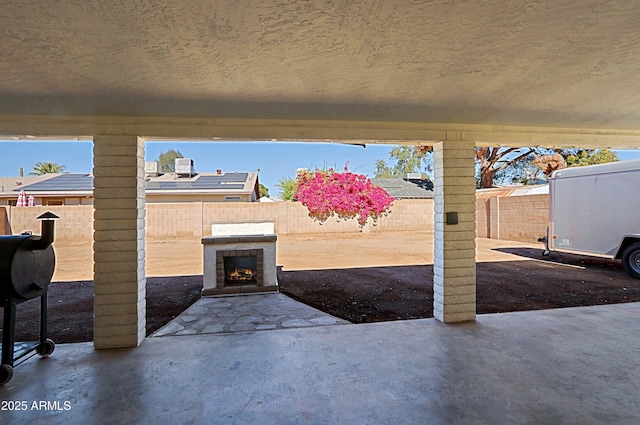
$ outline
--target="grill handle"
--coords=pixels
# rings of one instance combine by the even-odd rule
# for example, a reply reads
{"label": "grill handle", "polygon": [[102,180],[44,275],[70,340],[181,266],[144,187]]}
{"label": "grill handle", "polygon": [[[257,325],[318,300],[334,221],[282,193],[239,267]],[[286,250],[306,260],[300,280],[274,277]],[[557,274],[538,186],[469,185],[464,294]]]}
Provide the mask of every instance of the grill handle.
{"label": "grill handle", "polygon": [[37,217],[37,219],[41,220],[41,236],[34,238],[31,244],[31,250],[44,250],[52,244],[54,240],[54,235],[55,219],[60,218],[51,212],[47,212]]}

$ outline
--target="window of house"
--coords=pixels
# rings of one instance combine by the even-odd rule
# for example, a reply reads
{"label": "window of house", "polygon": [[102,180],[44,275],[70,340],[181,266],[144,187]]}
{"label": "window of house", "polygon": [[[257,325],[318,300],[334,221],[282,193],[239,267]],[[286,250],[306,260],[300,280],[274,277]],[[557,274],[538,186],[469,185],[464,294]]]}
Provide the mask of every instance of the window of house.
{"label": "window of house", "polygon": [[64,200],[62,199],[57,199],[53,198],[51,199],[43,199],[43,205],[48,206],[60,206],[64,205]]}
{"label": "window of house", "polygon": [[241,201],[241,197],[239,196],[225,196],[224,200],[227,201]]}

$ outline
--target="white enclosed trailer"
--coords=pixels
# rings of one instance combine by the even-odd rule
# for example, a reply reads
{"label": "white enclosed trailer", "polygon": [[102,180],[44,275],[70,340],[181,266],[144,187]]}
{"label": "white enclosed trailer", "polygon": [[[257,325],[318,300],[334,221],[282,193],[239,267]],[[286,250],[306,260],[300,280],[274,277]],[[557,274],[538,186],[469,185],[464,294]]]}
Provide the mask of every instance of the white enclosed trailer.
{"label": "white enclosed trailer", "polygon": [[550,176],[550,189],[549,223],[546,255],[549,249],[598,255],[621,260],[628,274],[640,279],[640,160],[635,160],[589,166],[569,168],[556,171]]}

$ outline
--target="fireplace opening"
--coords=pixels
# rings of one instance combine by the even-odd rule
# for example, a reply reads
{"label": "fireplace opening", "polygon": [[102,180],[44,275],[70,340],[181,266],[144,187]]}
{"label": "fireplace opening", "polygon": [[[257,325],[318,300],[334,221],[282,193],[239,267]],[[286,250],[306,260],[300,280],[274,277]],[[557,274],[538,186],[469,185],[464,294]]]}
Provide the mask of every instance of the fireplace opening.
{"label": "fireplace opening", "polygon": [[224,285],[235,285],[258,284],[258,259],[256,255],[252,255],[250,256],[232,256],[224,257]]}
{"label": "fireplace opening", "polygon": [[252,249],[224,249],[216,251],[216,281],[219,288],[223,288],[229,286],[246,287],[255,286],[263,286],[265,277],[264,266],[264,250],[260,248]]}

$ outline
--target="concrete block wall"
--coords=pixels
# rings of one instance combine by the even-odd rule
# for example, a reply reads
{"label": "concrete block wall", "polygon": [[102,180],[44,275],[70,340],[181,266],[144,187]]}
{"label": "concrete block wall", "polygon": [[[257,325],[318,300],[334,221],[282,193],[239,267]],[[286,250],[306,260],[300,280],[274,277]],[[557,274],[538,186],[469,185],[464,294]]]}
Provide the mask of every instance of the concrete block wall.
{"label": "concrete block wall", "polygon": [[195,202],[191,203],[164,203],[160,204],[146,203],[146,238],[150,240],[198,239],[202,238],[203,206],[203,202]]}
{"label": "concrete block wall", "polygon": [[491,238],[490,232],[491,220],[490,216],[491,212],[489,198],[476,198],[476,236],[484,238]]}
{"label": "concrete block wall", "polygon": [[376,226],[373,226],[370,222],[365,226],[364,231],[376,232],[391,231],[404,231],[423,230],[433,231],[434,227],[434,200],[396,200],[393,204],[391,212],[388,216],[380,218]]}
{"label": "concrete block wall", "polygon": [[[146,203],[146,238],[150,241],[162,241],[179,239],[199,241],[201,237],[210,235],[211,224],[215,222],[274,221],[277,234],[330,233],[360,232],[358,225],[353,221],[339,223],[332,219],[322,225],[309,219],[306,208],[298,203],[285,202],[241,204],[237,203]],[[476,235],[480,237],[525,241],[530,242],[545,234],[548,220],[548,195],[529,195],[525,196],[486,197],[476,198]],[[40,226],[35,217],[46,211],[51,211],[62,217],[56,223],[56,243],[72,243],[91,244],[93,229],[93,205],[78,205],[74,206],[24,207],[0,207],[0,235],[2,230],[2,212],[6,211],[8,221],[5,225],[5,234],[18,234],[24,230],[39,231]],[[396,200],[391,214],[379,220],[377,226],[368,223],[362,232],[407,231],[433,231],[434,200]]]}
{"label": "concrete block wall", "polygon": [[502,196],[478,198],[476,202],[476,230],[478,237],[529,242],[536,242],[538,238],[546,235],[546,229],[548,225],[549,209],[549,197],[545,194],[539,195],[515,196]]}
{"label": "concrete block wall", "polygon": [[[356,233],[361,231],[355,220],[341,221],[331,218],[321,225],[309,217],[307,209],[302,204],[293,202],[277,202],[275,203],[228,204],[222,203],[203,203],[202,222],[202,235],[207,237],[210,233],[210,227],[211,223],[249,221],[273,221],[275,225],[275,233],[280,234],[346,233]],[[362,232],[394,231],[405,230],[433,230],[433,200],[400,200],[394,202],[392,213],[379,219],[377,225],[373,226],[370,221],[364,228]]]}
{"label": "concrete block wall", "polygon": [[546,229],[548,225],[549,209],[548,195],[533,195],[529,196],[516,196],[499,198],[500,224],[500,231],[499,238],[503,239],[530,242],[536,242],[538,238],[546,235]]}
{"label": "concrete block wall", "polygon": [[359,232],[359,225],[355,220],[337,221],[335,217],[329,219],[322,224],[309,217],[307,208],[298,202],[286,202],[286,225],[288,234],[323,233],[350,233]]}
{"label": "concrete block wall", "polygon": [[[276,234],[326,233],[348,233],[361,231],[354,221],[337,223],[334,218],[321,225],[309,218],[306,208],[299,203],[287,202],[259,203],[213,203],[193,202],[189,203],[146,204],[146,238],[150,241],[162,241],[179,239],[199,241],[201,237],[211,235],[211,223],[254,221],[269,221],[275,223]],[[525,196],[484,197],[476,198],[476,235],[482,238],[507,239],[527,242],[535,241],[546,233],[549,204],[548,195],[529,195]],[[91,244],[93,235],[93,205],[75,205],[71,206],[27,207],[0,207],[0,232],[2,228],[2,212],[6,211],[8,221],[5,225],[5,234],[18,234],[25,230],[39,232],[40,226],[36,217],[46,211],[51,211],[61,217],[56,223],[56,243]],[[414,231],[433,231],[433,200],[406,200],[394,201],[392,213],[379,219],[377,226],[367,223],[362,232]]]}
{"label": "concrete block wall", "polygon": [[16,235],[28,230],[36,234],[40,234],[40,224],[37,217],[45,212],[50,211],[59,216],[55,224],[55,239],[54,246],[63,243],[72,243],[76,242],[87,243],[91,243],[93,236],[93,206],[89,205],[78,205],[74,206],[45,206],[23,207],[10,207],[10,214],[11,231]]}

